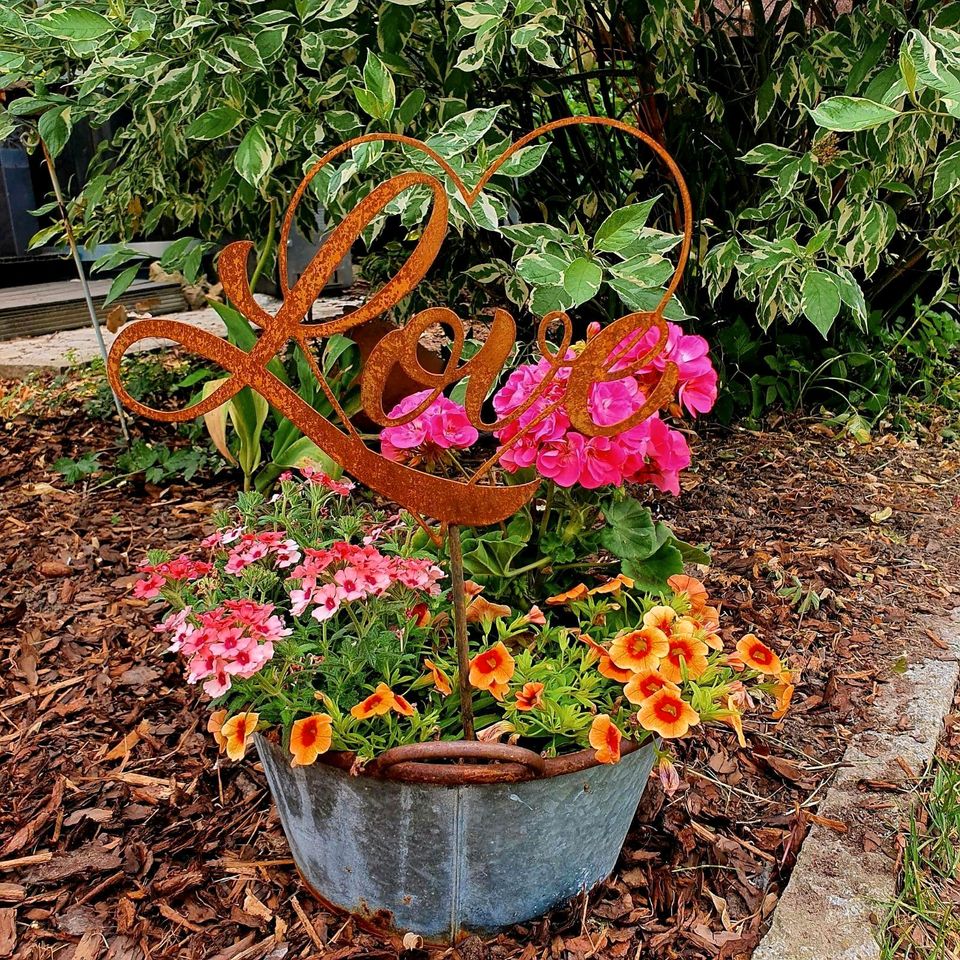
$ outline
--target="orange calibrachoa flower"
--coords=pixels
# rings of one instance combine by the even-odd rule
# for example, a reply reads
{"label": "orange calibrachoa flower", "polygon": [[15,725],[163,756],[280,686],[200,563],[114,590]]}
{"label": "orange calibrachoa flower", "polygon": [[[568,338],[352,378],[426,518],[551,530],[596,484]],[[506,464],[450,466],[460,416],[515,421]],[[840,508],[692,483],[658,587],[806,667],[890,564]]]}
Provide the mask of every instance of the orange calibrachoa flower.
{"label": "orange calibrachoa flower", "polygon": [[542,626],[546,624],[546,618],[539,606],[534,604],[527,613],[520,618],[520,622],[525,625],[527,624],[531,625]]}
{"label": "orange calibrachoa flower", "polygon": [[648,626],[639,630],[623,631],[613,638],[609,653],[610,658],[617,667],[637,672],[655,668],[662,657],[666,655],[669,649],[669,641],[667,635],[657,627]]}
{"label": "orange calibrachoa flower", "polygon": [[601,713],[593,719],[589,735],[589,742],[596,752],[596,759],[598,763],[613,764],[619,762],[621,755],[620,749],[622,734],[609,716]]}
{"label": "orange calibrachoa flower", "polygon": [[621,669],[614,664],[610,657],[607,649],[595,641],[587,633],[579,633],[578,638],[584,643],[599,657],[598,672],[606,678],[622,683],[628,681],[633,675],[633,671]]}
{"label": "orange calibrachoa flower", "polygon": [[516,695],[516,705],[518,710],[527,711],[543,706],[542,694],[544,689],[544,684],[540,682],[527,682]]}
{"label": "orange calibrachoa flower", "polygon": [[489,686],[488,691],[496,700],[502,702],[505,698],[506,694],[509,689],[509,684],[506,682],[493,681]]}
{"label": "orange calibrachoa flower", "polygon": [[737,736],[738,742],[741,747],[747,747],[743,729],[741,713],[736,709],[734,696],[727,696],[727,711],[719,714],[720,718],[734,729]]}
{"label": "orange calibrachoa flower", "polygon": [[469,603],[466,608],[466,619],[468,623],[476,623],[480,622],[491,623],[497,618],[510,616],[512,609],[508,606],[487,601],[483,596],[478,594]]}
{"label": "orange calibrachoa flower", "polygon": [[475,687],[482,690],[488,690],[498,699],[502,699],[502,694],[506,692],[506,684],[512,678],[515,668],[515,661],[501,640],[491,647],[475,656],[470,662],[469,682]]}
{"label": "orange calibrachoa flower", "polygon": [[452,692],[450,680],[446,673],[438,667],[432,660],[425,658],[423,663],[431,673],[433,682],[436,689],[444,696],[449,696]]}
{"label": "orange calibrachoa flower", "polygon": [[227,756],[232,760],[242,759],[245,754],[249,740],[255,731],[259,720],[259,714],[254,712],[243,712],[237,714],[225,721],[220,729],[220,734],[223,738]]}
{"label": "orange calibrachoa flower", "polygon": [[654,627],[668,635],[671,633],[672,626],[677,617],[676,611],[672,607],[660,605],[654,607],[643,615],[642,622],[644,627]]}
{"label": "orange calibrachoa flower", "polygon": [[547,598],[545,602],[549,605],[562,605],[585,599],[590,594],[586,584],[580,583],[574,587],[567,591]]}
{"label": "orange calibrachoa flower", "polygon": [[628,590],[633,587],[634,581],[623,574],[618,574],[617,577],[607,581],[600,585],[589,590],[587,594],[591,595],[613,593],[619,593],[625,586]]}
{"label": "orange calibrachoa flower", "polygon": [[227,709],[218,709],[210,714],[207,725],[207,731],[211,733],[221,753],[223,752],[226,745],[226,740],[222,733],[222,727],[227,717]]}
{"label": "orange calibrachoa flower", "polygon": [[642,671],[632,675],[624,688],[624,694],[629,701],[634,704],[641,704],[647,699],[660,690],[666,688],[679,694],[680,690],[676,685],[663,677],[656,669]]}
{"label": "orange calibrachoa flower", "polygon": [[394,694],[394,701],[392,705],[392,709],[399,714],[407,717],[412,716],[417,712],[416,707],[402,696],[398,694]]}
{"label": "orange calibrachoa flower", "polygon": [[315,762],[319,755],[328,751],[332,743],[332,718],[329,714],[321,713],[297,720],[292,726],[290,738],[290,749],[293,756],[292,766],[307,766]]}
{"label": "orange calibrachoa flower", "polygon": [[778,676],[778,682],[773,689],[774,696],[776,697],[777,709],[771,714],[774,719],[782,719],[786,714],[793,697],[795,686],[790,671],[784,670]]}
{"label": "orange calibrachoa flower", "polygon": [[780,659],[777,654],[751,633],[744,636],[737,644],[736,653],[740,661],[746,666],[765,674],[774,675],[779,674],[783,669]]}
{"label": "orange calibrachoa flower", "polygon": [[668,643],[668,650],[659,665],[660,672],[668,680],[678,684],[683,678],[683,670],[681,666],[681,662],[685,663],[686,674],[689,679],[696,680],[705,673],[709,666],[706,656],[708,648],[704,642],[691,636],[681,634],[670,636]]}
{"label": "orange calibrachoa flower", "polygon": [[698,613],[705,607],[708,601],[707,591],[703,584],[697,579],[684,574],[677,574],[668,578],[667,583],[676,594],[686,594],[692,613]]}
{"label": "orange calibrachoa flower", "polygon": [[386,683],[381,682],[372,694],[351,708],[351,715],[358,719],[366,719],[372,716],[379,716],[387,713],[395,706],[395,695]]}
{"label": "orange calibrachoa flower", "polygon": [[665,738],[676,738],[684,736],[690,728],[700,722],[700,716],[678,693],[665,687],[645,700],[637,715],[637,720],[644,729],[654,732]]}

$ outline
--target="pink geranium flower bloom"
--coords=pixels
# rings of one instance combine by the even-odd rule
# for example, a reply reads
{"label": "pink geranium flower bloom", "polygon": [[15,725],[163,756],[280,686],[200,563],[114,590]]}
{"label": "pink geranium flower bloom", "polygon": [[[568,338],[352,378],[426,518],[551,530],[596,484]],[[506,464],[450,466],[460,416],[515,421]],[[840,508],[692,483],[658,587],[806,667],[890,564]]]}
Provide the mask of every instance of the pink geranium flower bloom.
{"label": "pink geranium flower bloom", "polygon": [[580,433],[570,432],[563,439],[551,441],[543,444],[538,454],[536,465],[539,472],[544,476],[554,480],[560,486],[569,487],[578,482],[584,463],[584,438]]}
{"label": "pink geranium flower bloom", "polygon": [[[400,462],[419,457],[428,461],[437,461],[445,450],[469,448],[478,438],[478,431],[470,424],[463,406],[440,394],[426,409],[407,423],[383,428],[380,435],[382,455],[389,459]],[[389,412],[390,419],[398,419],[414,411],[431,395],[432,391],[424,390],[407,397]]]}

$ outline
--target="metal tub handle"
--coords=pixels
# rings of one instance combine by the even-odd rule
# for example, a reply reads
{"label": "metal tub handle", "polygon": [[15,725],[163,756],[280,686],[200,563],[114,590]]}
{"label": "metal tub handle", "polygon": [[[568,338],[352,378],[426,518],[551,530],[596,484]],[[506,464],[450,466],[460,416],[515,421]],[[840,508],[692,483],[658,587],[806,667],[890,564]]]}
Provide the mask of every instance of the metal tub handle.
{"label": "metal tub handle", "polygon": [[[389,779],[447,785],[517,782],[543,776],[546,766],[542,757],[528,749],[512,745],[461,740],[457,741],[434,741],[404,745],[388,749],[375,762],[376,772]],[[471,761],[452,765],[443,761]],[[491,766],[473,761],[495,761]]]}

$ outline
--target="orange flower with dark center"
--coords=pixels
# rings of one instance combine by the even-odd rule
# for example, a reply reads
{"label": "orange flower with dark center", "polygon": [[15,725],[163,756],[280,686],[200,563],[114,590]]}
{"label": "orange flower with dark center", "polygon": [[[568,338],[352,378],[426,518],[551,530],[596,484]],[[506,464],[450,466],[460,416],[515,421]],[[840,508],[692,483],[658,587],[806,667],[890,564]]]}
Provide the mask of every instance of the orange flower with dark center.
{"label": "orange flower with dark center", "polygon": [[593,719],[589,735],[590,746],[596,751],[595,756],[598,763],[613,764],[619,762],[621,755],[620,749],[622,734],[609,716],[601,713]]}
{"label": "orange flower with dark center", "polygon": [[644,627],[653,627],[657,628],[667,635],[671,633],[672,626],[677,617],[677,613],[672,607],[660,605],[654,607],[643,615],[642,623]]}
{"label": "orange flower with dark center", "polygon": [[449,677],[431,660],[425,658],[424,663],[428,670],[430,671],[435,688],[444,696],[448,696],[452,693],[452,689]]}
{"label": "orange flower with dark center", "polygon": [[395,695],[386,683],[381,682],[372,694],[351,708],[351,715],[358,719],[366,719],[372,716],[380,716],[389,712],[395,706]]}
{"label": "orange flower with dark center", "polygon": [[224,722],[220,730],[227,756],[232,760],[242,759],[245,754],[249,741],[256,729],[259,721],[259,714],[254,712],[244,712],[235,715]]}
{"label": "orange flower with dark center", "polygon": [[491,623],[496,619],[510,616],[513,608],[500,604],[492,603],[479,594],[468,603],[466,610],[466,619],[468,623]]}
{"label": "orange flower with dark center", "polygon": [[428,607],[426,603],[418,603],[411,608],[408,612],[408,616],[414,623],[418,627],[424,627],[429,625],[431,621],[431,615]]}
{"label": "orange flower with dark center", "polygon": [[699,580],[684,574],[677,574],[668,578],[667,583],[676,595],[685,594],[690,604],[691,612],[696,613],[703,609],[708,601],[708,595],[705,587]]}
{"label": "orange flower with dark center", "polygon": [[584,599],[590,594],[586,584],[580,583],[574,587],[567,591],[547,598],[545,602],[549,605],[563,605]]}
{"label": "orange flower with dark center", "polygon": [[669,638],[667,653],[659,665],[660,673],[668,680],[674,683],[682,682],[684,665],[686,670],[686,676],[690,679],[696,680],[705,673],[709,666],[706,656],[708,647],[702,641],[686,635],[674,635]]}
{"label": "orange flower with dark center", "polygon": [[634,581],[630,578],[620,573],[618,576],[600,585],[589,590],[587,594],[591,595],[613,593],[618,593],[625,587],[628,589],[633,587]]}
{"label": "orange flower with dark center", "polygon": [[781,672],[783,668],[780,659],[776,653],[751,633],[744,636],[737,644],[736,652],[740,659],[746,666],[765,674],[775,675]]}
{"label": "orange flower with dark center", "polygon": [[646,670],[632,675],[624,687],[624,694],[629,701],[634,704],[640,704],[657,692],[662,689],[669,689],[679,694],[680,690],[675,684],[667,680],[656,670]]}
{"label": "orange flower with dark center", "polygon": [[577,638],[585,643],[599,659],[598,666],[598,673],[607,678],[622,683],[628,681],[633,675],[632,671],[618,668],[612,661],[606,648],[595,641],[586,633],[580,633]]}
{"label": "orange flower with dark center", "polygon": [[501,640],[491,647],[475,656],[470,662],[469,682],[475,687],[482,690],[489,690],[497,696],[496,690],[505,692],[505,686],[512,677],[515,669],[515,661]]}
{"label": "orange flower with dark center", "polygon": [[325,712],[300,719],[293,724],[290,737],[290,749],[293,756],[292,766],[306,766],[314,763],[319,755],[328,751],[332,743],[332,717]]}
{"label": "orange flower with dark center", "polygon": [[610,658],[617,667],[637,672],[655,668],[662,657],[666,655],[669,648],[669,641],[667,636],[660,628],[647,626],[642,629],[622,632],[613,639],[609,653]]}
{"label": "orange flower with dark center", "polygon": [[543,706],[542,694],[544,689],[544,684],[540,682],[527,682],[516,695],[516,705],[518,710],[527,711]]}
{"label": "orange flower with dark center", "polygon": [[208,719],[207,727],[207,731],[211,733],[221,753],[222,753],[226,745],[226,740],[222,733],[222,727],[227,717],[227,710],[223,709],[219,709],[211,713]]}
{"label": "orange flower with dark center", "polygon": [[677,738],[685,735],[691,727],[700,723],[700,716],[676,691],[664,687],[643,702],[637,715],[637,720],[644,729],[654,732],[665,738]]}
{"label": "orange flower with dark center", "polygon": [[391,708],[397,713],[403,716],[413,716],[416,712],[416,708],[405,698],[398,694],[394,694],[394,701]]}

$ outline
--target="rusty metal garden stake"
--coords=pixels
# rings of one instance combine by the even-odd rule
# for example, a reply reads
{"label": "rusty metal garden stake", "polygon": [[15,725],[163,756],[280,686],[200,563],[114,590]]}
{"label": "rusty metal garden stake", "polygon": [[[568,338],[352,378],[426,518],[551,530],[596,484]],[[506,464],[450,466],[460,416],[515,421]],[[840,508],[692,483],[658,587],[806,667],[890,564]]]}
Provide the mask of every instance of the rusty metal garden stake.
{"label": "rusty metal garden stake", "polygon": [[466,616],[466,594],[460,530],[456,524],[451,524],[448,529],[447,540],[450,559],[451,585],[453,601],[454,632],[459,674],[459,686],[460,706],[465,740],[475,739],[472,693],[469,678],[470,664]]}

